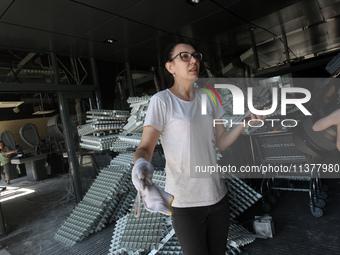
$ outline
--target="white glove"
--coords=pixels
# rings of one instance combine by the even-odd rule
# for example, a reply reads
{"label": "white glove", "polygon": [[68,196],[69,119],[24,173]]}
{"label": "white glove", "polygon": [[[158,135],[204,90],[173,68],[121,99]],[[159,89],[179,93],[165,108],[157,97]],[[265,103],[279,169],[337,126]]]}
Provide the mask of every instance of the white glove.
{"label": "white glove", "polygon": [[139,158],[135,163],[133,168],[132,171],[132,176],[131,174],[132,181],[137,191],[141,191],[145,190],[147,184],[151,186],[153,184],[152,180],[154,169],[151,163],[146,160],[143,158]]}
{"label": "white glove", "polygon": [[138,191],[138,192],[135,203],[135,210],[134,214],[136,218],[140,216],[141,205],[140,196],[142,196],[143,202],[145,209],[151,212],[158,212],[168,216],[172,216],[172,203],[174,199],[174,196],[166,192],[160,187],[156,184],[151,185],[147,185],[144,191]]}

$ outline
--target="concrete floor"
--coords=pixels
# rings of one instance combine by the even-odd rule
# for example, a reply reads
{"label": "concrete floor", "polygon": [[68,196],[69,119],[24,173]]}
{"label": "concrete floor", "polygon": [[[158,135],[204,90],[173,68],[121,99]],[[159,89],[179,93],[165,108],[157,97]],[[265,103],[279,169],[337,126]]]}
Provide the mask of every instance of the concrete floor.
{"label": "concrete floor", "polygon": [[[340,248],[340,195],[340,179],[326,179],[322,182],[327,184],[329,188],[328,197],[326,200],[326,205],[323,209],[323,216],[319,218],[312,216],[310,212],[309,201],[309,197],[307,192],[290,191],[282,191],[280,196],[269,213],[273,219],[276,233],[274,238],[264,239],[257,239],[252,243],[246,246],[242,249],[244,255],[299,255],[306,254],[310,255],[329,254],[339,254]],[[255,205],[238,219],[241,222],[250,219],[255,215],[262,212],[263,214],[261,203]]]}
{"label": "concrete floor", "polygon": [[[10,185],[6,185],[7,187],[6,191],[2,192],[0,198],[3,216],[6,227],[6,235],[0,238],[0,243],[1,247],[10,254],[27,255],[31,254],[33,255],[42,254],[42,252],[58,242],[53,239],[55,233],[62,223],[70,213],[75,205],[75,201],[69,193],[69,182],[68,174],[58,175],[41,181],[28,181],[26,176],[12,180]],[[1,186],[6,186],[2,181]]]}
{"label": "concrete floor", "polygon": [[[79,255],[93,255],[108,254],[109,247],[114,227],[113,223],[95,234],[91,235],[85,240],[71,248],[65,246],[53,239],[55,233],[70,214],[76,204],[70,191],[69,177],[67,173],[53,176],[41,181],[28,181],[26,177],[14,179],[5,192],[1,192],[0,198],[3,216],[7,227],[6,234],[0,238],[0,255],[37,255],[41,254],[52,255]],[[320,218],[315,218],[310,214],[308,194],[304,192],[283,192],[269,214],[273,217],[276,233],[275,237],[267,240],[257,239],[252,243],[241,248],[244,255],[289,254],[337,254],[340,249],[340,234],[338,230],[340,226],[340,180],[336,179],[325,180],[329,187],[328,196],[324,210],[324,215]],[[264,215],[260,201],[244,213],[238,220],[241,222],[253,219],[255,215]],[[251,229],[251,224],[244,226]],[[1,186],[6,186],[2,181]]]}

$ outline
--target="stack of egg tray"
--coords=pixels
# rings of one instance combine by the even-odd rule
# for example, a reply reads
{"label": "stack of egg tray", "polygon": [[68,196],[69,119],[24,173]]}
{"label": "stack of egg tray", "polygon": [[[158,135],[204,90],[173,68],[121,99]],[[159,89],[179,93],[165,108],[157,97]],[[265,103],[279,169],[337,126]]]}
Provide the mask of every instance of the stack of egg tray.
{"label": "stack of egg tray", "polygon": [[70,216],[66,220],[54,236],[55,239],[71,246],[82,240],[90,234],[98,231],[107,224],[119,202],[123,193],[129,192],[128,188],[131,181],[131,168],[126,166],[119,166],[109,166],[102,169],[85,195],[81,202],[79,202],[73,210]]}
{"label": "stack of egg tray", "polygon": [[86,112],[87,118],[91,119],[94,121],[106,119],[109,120],[124,120],[130,116],[130,112],[129,111],[117,110],[98,109],[97,109],[92,109]]}
{"label": "stack of egg tray", "polygon": [[131,182],[126,185],[129,185],[129,191],[123,194],[119,202],[119,203],[113,212],[110,221],[109,219],[109,223],[115,222],[122,218],[123,217],[131,210],[132,206],[131,201],[132,201],[136,198],[137,192],[132,183],[133,182]]}
{"label": "stack of egg tray", "polygon": [[[153,213],[146,210],[143,205],[141,200],[141,210],[139,218],[134,217],[135,208],[133,207],[130,213],[117,221],[113,235],[110,253],[116,255],[125,253],[122,252],[136,252],[138,251],[149,252],[153,250],[159,250],[173,234],[175,232],[171,232],[172,226],[169,227],[169,222],[170,218],[160,213]],[[153,177],[153,182],[163,188],[165,185],[165,171],[155,171]],[[135,205],[135,198],[131,203]]]}
{"label": "stack of egg tray", "polygon": [[130,116],[127,121],[127,124],[123,127],[124,131],[121,133],[124,134],[141,133],[143,130],[143,126],[147,110],[151,96],[145,95],[147,96],[137,97],[132,97],[128,98],[127,102],[130,104],[131,110]]}
{"label": "stack of egg tray", "polygon": [[[132,202],[135,198],[137,194],[137,192],[132,183],[132,181],[128,181],[130,182],[127,182],[125,187],[128,191],[129,192],[124,192],[121,197],[119,203],[112,214],[110,219],[109,222],[117,221],[118,220],[127,214],[130,210],[132,206]],[[125,153],[121,153],[111,160],[110,165],[115,166],[120,166],[127,167],[131,169],[133,162],[134,153],[132,152],[127,152]],[[131,178],[131,172],[128,173],[130,180]]]}
{"label": "stack of egg tray", "polygon": [[96,133],[100,133],[100,131],[107,131],[119,133],[117,132],[123,129],[127,119],[130,115],[129,111],[107,110],[101,109],[99,110],[93,109],[86,112],[87,124],[78,126],[78,134],[81,136]]}
{"label": "stack of egg tray", "polygon": [[115,152],[123,152],[130,148],[134,148],[138,146],[141,140],[142,133],[138,133],[137,134],[129,135],[130,136],[124,135],[119,135],[115,141],[111,144],[110,149],[111,150]]}
{"label": "stack of egg tray", "polygon": [[227,245],[227,250],[225,254],[228,255],[236,255],[241,253],[242,251],[242,250],[236,247],[234,247]]}
{"label": "stack of egg tray", "polygon": [[[169,223],[165,225],[167,229],[168,230],[164,232],[168,233],[162,241],[162,244],[160,249],[155,249],[149,252],[148,255],[156,255],[154,254],[163,255],[183,255],[183,253],[177,237],[175,234],[173,227],[172,228],[170,217],[166,220],[170,222]],[[247,238],[241,235],[237,236],[238,235],[234,234],[230,237],[232,237],[232,244],[236,243],[240,244],[238,247],[227,245],[226,246],[227,249],[225,254],[227,255],[232,254],[239,254],[241,253],[241,249],[239,247],[249,243],[251,242],[249,237]],[[231,224],[230,229],[238,233],[243,233],[248,235],[252,235],[247,230],[234,224]],[[230,234],[228,238],[228,242],[229,244],[229,240]]]}
{"label": "stack of egg tray", "polygon": [[151,253],[154,251],[151,251],[148,255],[154,254],[165,255],[183,255],[183,253],[177,237],[175,234],[163,245],[163,247],[156,253]]}
{"label": "stack of egg tray", "polygon": [[233,176],[234,177],[226,178],[225,177],[225,181],[227,185],[229,195],[230,215],[231,219],[234,219],[240,215],[249,208],[253,205],[260,199],[262,198],[262,195],[258,193],[244,182],[241,180]]}
{"label": "stack of egg tray", "polygon": [[[164,245],[157,253],[151,253],[151,252],[147,255],[155,255],[153,254],[162,255],[183,255],[183,253],[177,237],[175,236],[177,235],[173,235],[171,239],[166,243]],[[228,255],[236,255],[241,253],[242,251],[241,249],[237,247],[233,247],[229,245],[226,245],[227,249],[225,254]]]}
{"label": "stack of egg tray", "polygon": [[[243,246],[252,242],[256,239],[253,236],[249,231],[242,227],[232,223],[230,226],[230,232],[233,232],[228,237],[228,245],[225,245],[227,249],[225,255],[234,254],[239,254],[242,252],[239,247]],[[175,234],[173,227],[172,227],[170,217],[166,220],[171,223],[166,224],[167,229],[166,233],[168,233],[162,241],[162,245],[160,249],[155,249],[149,252],[148,255],[152,255],[156,254],[161,255],[183,255],[178,239]],[[229,243],[232,244],[233,245],[229,245]]]}
{"label": "stack of egg tray", "polygon": [[231,223],[229,229],[228,241],[228,245],[232,247],[237,248],[244,246],[251,243],[255,241],[255,235],[253,234],[243,227],[238,225],[234,223]]}
{"label": "stack of egg tray", "polygon": [[159,213],[152,213],[145,210],[145,209],[141,211],[140,215],[137,219],[134,215],[134,207],[131,212],[122,218],[117,221],[110,246],[109,254],[117,255],[118,254],[124,254],[123,251],[128,253],[140,251],[141,253],[136,254],[143,254],[155,249],[157,250],[164,245],[164,239],[168,233],[164,230],[166,222],[166,216]]}
{"label": "stack of egg tray", "polygon": [[115,143],[118,138],[119,135],[115,134],[114,135],[98,136],[93,136],[88,135],[84,136],[81,137],[81,141],[80,146],[85,149],[94,150],[100,150],[98,151],[106,150],[110,149],[113,144]]}
{"label": "stack of egg tray", "polygon": [[[169,244],[170,240],[171,240],[174,238],[175,234],[175,232],[172,226],[171,218],[169,216],[166,220],[166,224],[163,227],[163,234],[164,238],[161,240],[160,244],[157,249],[154,249],[149,252],[148,255],[161,254],[162,254],[161,250],[168,249],[166,248]],[[181,249],[178,242],[177,241],[175,249]]]}
{"label": "stack of egg tray", "polygon": [[123,123],[103,124],[99,123],[101,122],[94,122],[96,123],[92,123],[83,125],[79,125],[77,128],[79,136],[83,136],[91,134],[98,135],[118,133],[124,126],[124,124]]}
{"label": "stack of egg tray", "polygon": [[130,116],[128,111],[106,110],[98,110],[92,109],[86,113],[87,118],[86,122],[87,124],[77,126],[78,134],[81,138],[80,146],[86,149],[103,151],[102,150],[110,149],[112,143],[117,139],[114,135],[122,131],[124,126],[126,123],[126,119]]}
{"label": "stack of egg tray", "polygon": [[[161,246],[161,242],[164,237],[163,229],[166,220],[166,216],[159,213],[151,213],[145,210],[142,210],[139,217],[137,219],[134,215],[134,207],[131,212],[128,216],[126,224],[123,232],[120,239],[120,247],[128,249],[133,251],[134,250],[141,249],[145,251],[149,251],[153,249],[157,249]],[[115,230],[115,236],[117,233]]]}
{"label": "stack of egg tray", "polygon": [[[127,182],[125,187],[128,191],[121,196],[120,201],[118,205],[115,209],[113,213],[109,222],[117,221],[121,218],[126,215],[131,208],[134,203],[135,197],[136,199],[137,192],[132,183],[132,181]],[[134,153],[132,152],[124,152],[126,153],[121,153],[113,159],[111,160],[110,165],[124,166],[129,168],[133,165],[133,161]],[[154,171],[153,181],[163,188],[165,187],[165,171]],[[139,136],[134,136],[130,138],[133,140]],[[131,174],[129,171],[129,178]]]}
{"label": "stack of egg tray", "polygon": [[126,153],[121,153],[114,158],[110,161],[110,165],[118,165],[125,166],[129,167],[133,165],[134,152],[124,152]]}
{"label": "stack of egg tray", "polygon": [[[117,220],[117,224],[115,229],[109,254],[147,254],[151,255],[156,254],[172,255],[173,254],[182,254],[180,245],[174,233],[170,218],[157,213],[153,213],[146,211],[142,205],[141,218],[134,218],[134,207],[131,213]],[[236,178],[229,180],[229,192],[232,192],[230,203],[231,219],[236,217],[259,199],[262,197],[242,181]],[[248,244],[254,241],[255,237],[249,231],[233,222],[230,227],[230,233],[228,240],[227,250],[226,254],[237,254],[241,253],[240,247]],[[165,171],[154,171],[153,181],[163,188],[165,185]],[[247,198],[247,207],[242,205]],[[149,225],[155,224],[156,230]],[[238,197],[243,201],[234,201]],[[239,206],[243,206],[242,210],[237,210]],[[236,195],[233,193],[237,190]],[[237,193],[241,193],[240,197]],[[134,204],[134,200],[130,203]],[[150,229],[146,228],[147,225]],[[157,228],[159,232],[157,233]]]}
{"label": "stack of egg tray", "polygon": [[146,95],[139,97],[129,97],[127,100],[127,102],[131,105],[129,106],[133,106],[133,105],[145,102],[149,102],[149,101],[151,97],[152,96]]}
{"label": "stack of egg tray", "polygon": [[132,254],[135,255],[139,255],[144,253],[144,249],[135,249],[133,250],[128,248],[122,247],[121,246],[122,237],[123,237],[125,230],[128,218],[129,218],[130,214],[128,214],[118,220],[115,226],[114,234],[112,238],[110,247],[108,255],[128,255]]}

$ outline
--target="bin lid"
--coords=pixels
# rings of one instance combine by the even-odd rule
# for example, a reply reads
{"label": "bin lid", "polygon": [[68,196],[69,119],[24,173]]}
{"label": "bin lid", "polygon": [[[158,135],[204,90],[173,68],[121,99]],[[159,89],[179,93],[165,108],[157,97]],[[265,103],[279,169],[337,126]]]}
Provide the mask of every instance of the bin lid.
{"label": "bin lid", "polygon": [[48,131],[49,136],[54,138],[58,141],[64,141],[65,139],[63,132],[63,127],[61,121],[60,114],[53,116],[49,119],[47,123]]}
{"label": "bin lid", "polygon": [[30,123],[27,123],[21,127],[19,132],[21,137],[24,142],[30,146],[35,147],[37,147],[40,143],[40,137],[39,137],[37,128],[34,124]]}
{"label": "bin lid", "polygon": [[14,138],[11,132],[9,131],[5,131],[0,134],[0,140],[4,142],[6,146],[8,146],[11,150],[15,149],[16,145]]}

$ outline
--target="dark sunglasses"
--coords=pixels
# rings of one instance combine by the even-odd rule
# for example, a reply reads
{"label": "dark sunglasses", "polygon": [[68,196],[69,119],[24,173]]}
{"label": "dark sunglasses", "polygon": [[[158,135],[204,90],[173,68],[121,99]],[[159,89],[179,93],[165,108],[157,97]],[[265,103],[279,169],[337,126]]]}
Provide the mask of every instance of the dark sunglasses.
{"label": "dark sunglasses", "polygon": [[173,61],[176,57],[180,56],[181,59],[186,62],[189,62],[193,56],[199,63],[202,60],[203,56],[201,53],[197,52],[192,53],[186,52],[181,52],[179,53],[170,60],[169,61],[169,62]]}

